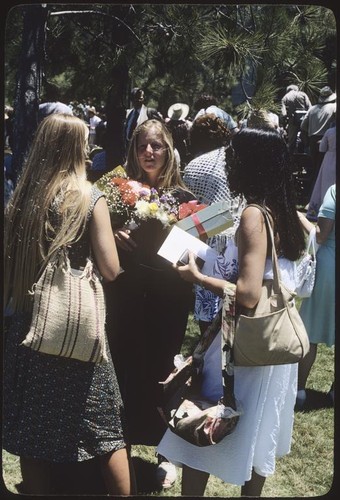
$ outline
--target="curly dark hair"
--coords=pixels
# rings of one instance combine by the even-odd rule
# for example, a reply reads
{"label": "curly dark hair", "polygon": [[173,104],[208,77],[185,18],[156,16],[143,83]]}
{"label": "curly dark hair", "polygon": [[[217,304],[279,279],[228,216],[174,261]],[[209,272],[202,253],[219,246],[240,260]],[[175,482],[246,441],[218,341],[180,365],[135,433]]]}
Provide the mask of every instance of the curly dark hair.
{"label": "curly dark hair", "polygon": [[194,121],[190,130],[189,139],[190,137],[190,148],[191,152],[194,156],[198,153],[204,154],[203,153],[211,151],[227,144],[230,137],[230,132],[222,120],[214,115],[215,114],[210,114],[205,114],[199,117]]}
{"label": "curly dark hair", "polygon": [[215,97],[206,93],[202,93],[204,94],[201,94],[194,104],[194,108],[198,110],[202,109],[202,108],[206,109],[208,107],[213,105],[217,105],[217,101]]}
{"label": "curly dark hair", "polygon": [[294,261],[300,257],[305,247],[305,237],[296,210],[296,201],[295,186],[292,171],[292,167],[287,146],[283,139],[277,131],[245,128],[232,137],[231,146],[226,149],[226,165],[231,193],[235,195],[243,195],[248,203],[255,203],[265,206],[271,210],[274,219],[274,223],[280,239],[280,253],[285,257]]}

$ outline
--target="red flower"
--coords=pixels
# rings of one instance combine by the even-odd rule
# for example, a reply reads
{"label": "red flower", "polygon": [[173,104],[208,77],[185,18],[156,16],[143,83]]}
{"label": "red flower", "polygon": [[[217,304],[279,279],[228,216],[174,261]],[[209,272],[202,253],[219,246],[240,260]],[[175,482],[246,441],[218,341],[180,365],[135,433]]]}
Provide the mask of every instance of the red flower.
{"label": "red flower", "polygon": [[128,205],[133,207],[138,199],[138,193],[133,190],[131,186],[129,184],[129,180],[125,178],[117,177],[115,177],[111,179],[112,184],[113,184],[118,187],[123,203]]}
{"label": "red flower", "polygon": [[128,204],[126,205],[134,206],[138,198],[137,194],[131,191],[125,191],[121,192],[121,195],[123,203]]}
{"label": "red flower", "polygon": [[111,180],[112,183],[118,186],[122,184],[126,183],[126,179],[125,179],[121,177],[113,177]]}

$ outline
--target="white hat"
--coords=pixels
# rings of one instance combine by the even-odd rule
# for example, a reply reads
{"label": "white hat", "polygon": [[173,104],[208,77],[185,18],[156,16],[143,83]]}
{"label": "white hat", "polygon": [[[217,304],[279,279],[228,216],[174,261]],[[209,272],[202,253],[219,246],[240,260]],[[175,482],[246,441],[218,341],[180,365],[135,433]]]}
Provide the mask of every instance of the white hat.
{"label": "white hat", "polygon": [[288,92],[293,90],[294,91],[298,91],[299,89],[297,85],[292,84],[290,85],[286,88],[287,93]]}
{"label": "white hat", "polygon": [[336,95],[329,86],[325,86],[320,90],[319,99],[318,103],[325,103],[332,102],[336,100]]}
{"label": "white hat", "polygon": [[187,104],[181,103],[176,103],[172,105],[171,105],[168,110],[168,116],[170,119],[177,120],[184,120],[188,115],[189,111],[189,107]]}

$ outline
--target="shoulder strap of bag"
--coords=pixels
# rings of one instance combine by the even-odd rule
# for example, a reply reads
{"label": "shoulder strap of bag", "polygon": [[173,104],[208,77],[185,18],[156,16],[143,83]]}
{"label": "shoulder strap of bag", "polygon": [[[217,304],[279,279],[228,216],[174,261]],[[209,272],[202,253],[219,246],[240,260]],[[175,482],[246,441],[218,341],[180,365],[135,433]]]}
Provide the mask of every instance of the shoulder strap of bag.
{"label": "shoulder strap of bag", "polygon": [[314,260],[316,257],[317,246],[316,241],[316,229],[317,228],[313,227],[310,232],[309,234],[307,246],[306,251],[307,255],[310,252]]}
{"label": "shoulder strap of bag", "polygon": [[204,355],[220,330],[221,332],[221,366],[223,390],[223,401],[224,405],[236,409],[234,393],[234,376],[233,353],[233,346],[235,327],[235,297],[236,285],[228,282],[224,290],[223,305],[215,317],[212,323],[204,333],[196,347],[193,354],[193,364],[196,369],[200,370],[204,361]]}
{"label": "shoulder strap of bag", "polygon": [[267,230],[267,235],[269,236],[271,244],[272,254],[273,278],[273,286],[275,293],[279,293],[280,289],[280,273],[278,263],[276,248],[275,249],[274,235],[270,219],[269,220],[268,210],[264,207],[260,205],[256,204],[250,204],[246,206],[254,206],[258,208],[263,214]]}
{"label": "shoulder strap of bag", "polygon": [[213,320],[210,326],[209,326],[201,337],[193,353],[193,358],[198,367],[201,362],[205,353],[211,344],[221,328],[222,316],[222,307]]}
{"label": "shoulder strap of bag", "polygon": [[223,395],[223,402],[225,406],[230,407],[236,410],[236,403],[234,393],[234,362],[233,349],[236,321],[236,285],[228,282],[224,290],[222,313],[222,321],[221,328],[222,332],[221,337],[221,349],[222,373]]}

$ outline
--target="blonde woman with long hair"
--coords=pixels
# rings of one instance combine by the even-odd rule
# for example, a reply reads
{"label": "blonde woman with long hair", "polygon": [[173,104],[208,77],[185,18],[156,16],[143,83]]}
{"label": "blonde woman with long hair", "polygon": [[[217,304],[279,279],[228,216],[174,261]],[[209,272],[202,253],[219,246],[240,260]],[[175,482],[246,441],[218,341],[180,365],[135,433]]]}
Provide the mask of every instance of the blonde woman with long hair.
{"label": "blonde woman with long hair", "polygon": [[[164,379],[172,368],[174,355],[179,353],[186,329],[189,311],[193,301],[192,286],[184,282],[164,259],[156,254],[167,233],[163,229],[161,223],[154,219],[147,219],[140,229],[128,231],[123,227],[114,232],[121,262],[124,271],[115,282],[107,286],[108,333],[111,350],[115,365],[127,416],[130,444],[157,445],[165,430],[165,425],[157,409],[161,394],[159,381]],[[175,159],[172,136],[165,124],[156,120],[147,120],[135,129],[130,144],[125,168],[129,177],[157,189],[160,194],[171,192],[179,204],[195,198],[182,181],[178,165]],[[161,487],[170,487],[176,478],[176,468],[159,457],[160,466],[157,475]]]}
{"label": "blonde woman with long hair", "polygon": [[29,293],[49,259],[61,247],[67,246],[72,268],[82,269],[91,254],[104,281],[112,281],[118,276],[120,267],[107,205],[102,193],[86,180],[86,158],[88,131],[86,124],[77,117],[64,114],[52,114],[44,119],[39,125],[18,185],[6,210],[5,221],[5,308],[11,316],[5,339],[4,405],[3,446],[9,453],[20,456],[21,469],[23,480],[23,494],[66,494],[74,485],[65,486],[65,475],[58,490],[53,487],[54,474],[65,466],[64,473],[70,475],[72,463],[92,460],[99,463],[107,492],[112,495],[127,495],[132,493],[130,470],[122,419],[123,407],[112,360],[103,365],[39,353],[21,345],[29,329],[33,303]]}

